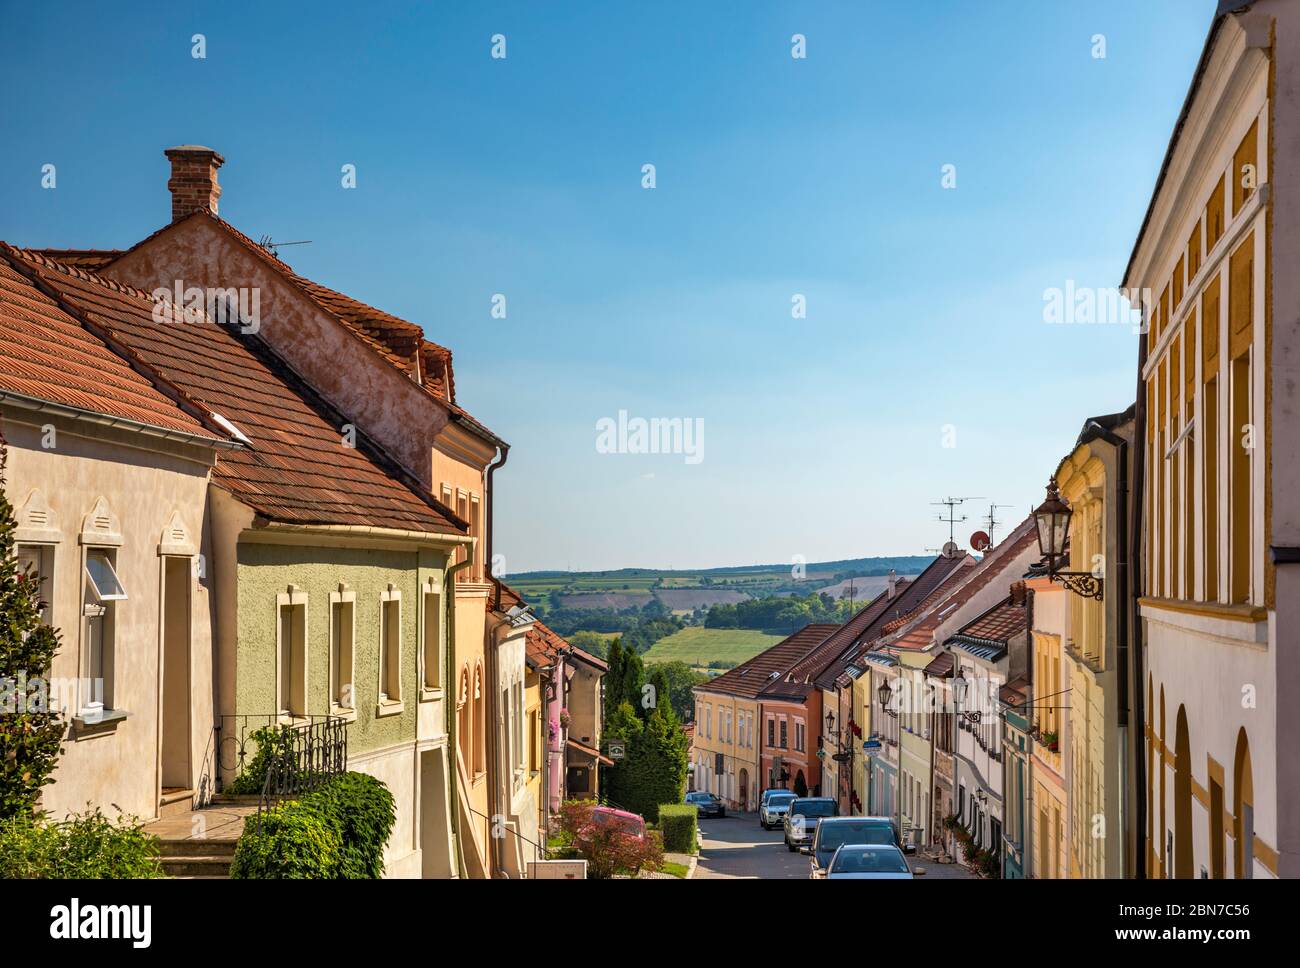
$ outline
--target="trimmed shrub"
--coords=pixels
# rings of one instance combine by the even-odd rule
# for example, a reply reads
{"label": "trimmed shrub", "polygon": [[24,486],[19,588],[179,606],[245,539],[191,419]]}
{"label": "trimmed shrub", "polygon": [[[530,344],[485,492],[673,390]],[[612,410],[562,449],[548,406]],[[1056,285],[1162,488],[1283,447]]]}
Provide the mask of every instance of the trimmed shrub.
{"label": "trimmed shrub", "polygon": [[0,821],[0,879],[124,879],[157,878],[165,876],[158,861],[159,849],[157,838],[144,832],[142,823],[133,817],[123,817],[115,821],[108,819],[97,809],[71,815],[63,821],[47,822],[21,817]]}
{"label": "trimmed shrub", "polygon": [[331,778],[322,787],[264,813],[259,826],[257,819],[250,817],[236,846],[230,877],[242,879],[371,879],[383,876],[383,849],[396,821],[395,799],[381,781],[364,774],[350,772]]}
{"label": "trimmed shrub", "polygon": [[695,853],[697,844],[698,810],[691,804],[661,804],[658,811],[659,825],[662,835],[664,850],[673,853]]}
{"label": "trimmed shrub", "polygon": [[342,844],[338,831],[309,808],[303,809],[300,800],[268,811],[259,818],[250,818],[237,844],[229,875],[236,879],[332,879],[340,876]]}
{"label": "trimmed shrub", "polygon": [[658,833],[649,829],[642,838],[614,824],[596,822],[593,818],[593,811],[597,803],[589,801],[567,801],[562,804],[559,819],[560,830],[569,840],[575,853],[588,862],[588,876],[592,879],[607,879],[621,873],[635,877],[643,870],[658,871],[663,865],[663,849]]}

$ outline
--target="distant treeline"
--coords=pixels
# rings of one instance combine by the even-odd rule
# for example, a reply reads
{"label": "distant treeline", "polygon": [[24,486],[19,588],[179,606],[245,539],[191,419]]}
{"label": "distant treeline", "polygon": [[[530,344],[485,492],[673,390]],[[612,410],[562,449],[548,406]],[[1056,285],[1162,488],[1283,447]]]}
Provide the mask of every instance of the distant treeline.
{"label": "distant treeline", "polygon": [[854,606],[847,600],[838,601],[825,592],[798,596],[786,596],[755,599],[732,604],[716,604],[710,607],[704,621],[705,628],[725,629],[730,628],[750,629],[789,634],[813,623],[842,623],[850,617]]}
{"label": "distant treeline", "polygon": [[542,618],[549,627],[562,636],[568,636],[580,630],[621,633],[623,647],[643,654],[658,640],[674,633],[690,623],[672,615],[665,605],[656,599],[651,599],[644,607],[619,610],[607,609],[566,608],[562,607],[542,611]]}
{"label": "distant treeline", "polygon": [[[791,565],[787,562],[776,564],[720,567],[690,570],[650,569],[628,568],[594,572],[536,571],[511,575],[511,580],[574,579],[634,579],[702,576],[729,576],[789,572]],[[877,557],[810,563],[805,566],[809,572],[840,574],[844,577],[884,576],[893,568],[899,575],[920,573],[933,559],[929,556],[895,556],[891,557]]]}

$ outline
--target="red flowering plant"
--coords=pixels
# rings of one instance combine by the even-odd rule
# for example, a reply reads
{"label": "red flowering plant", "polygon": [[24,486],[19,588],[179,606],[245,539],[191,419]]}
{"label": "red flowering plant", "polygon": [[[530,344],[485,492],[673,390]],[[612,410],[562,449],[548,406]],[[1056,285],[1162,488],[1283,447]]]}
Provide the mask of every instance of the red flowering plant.
{"label": "red flowering plant", "polygon": [[617,874],[637,875],[643,870],[659,870],[663,863],[662,843],[657,831],[645,830],[644,823],[636,824],[631,820],[611,822],[609,809],[601,807],[594,801],[568,801],[562,804],[559,817],[559,827],[570,848],[588,862],[588,876],[593,879],[608,879]]}

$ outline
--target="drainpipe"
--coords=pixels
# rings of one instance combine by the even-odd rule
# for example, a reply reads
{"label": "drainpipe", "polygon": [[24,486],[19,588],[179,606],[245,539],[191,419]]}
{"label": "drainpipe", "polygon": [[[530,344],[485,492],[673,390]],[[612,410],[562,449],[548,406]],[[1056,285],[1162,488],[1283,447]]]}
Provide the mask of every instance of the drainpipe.
{"label": "drainpipe", "polygon": [[1146,389],[1141,375],[1147,359],[1147,338],[1139,338],[1139,360],[1136,390],[1132,477],[1129,506],[1126,510],[1131,525],[1128,529],[1128,590],[1126,606],[1132,643],[1129,658],[1132,708],[1134,713],[1128,744],[1133,780],[1134,808],[1130,813],[1132,830],[1130,862],[1134,878],[1147,878],[1146,863],[1150,833],[1147,829],[1147,785],[1150,779],[1146,774],[1145,693],[1143,686],[1143,631],[1138,600],[1142,585],[1141,525],[1145,483],[1144,476],[1146,441]]}
{"label": "drainpipe", "polygon": [[468,874],[460,837],[460,813],[457,792],[457,780],[456,759],[458,738],[456,731],[455,697],[459,682],[454,673],[456,665],[455,648],[455,574],[471,565],[468,559],[446,569],[444,575],[444,586],[446,617],[447,639],[444,679],[444,712],[445,728],[448,738],[449,760],[448,778],[449,786],[449,805],[452,824],[452,838],[457,869],[460,877],[467,878]]}
{"label": "drainpipe", "polygon": [[[494,586],[493,599],[490,612],[501,612],[502,584],[493,567],[493,548],[495,505],[493,490],[494,473],[508,460],[509,446],[500,442],[497,456],[488,467],[485,476],[485,493],[487,512],[484,557],[485,568]],[[497,680],[497,661],[498,633],[504,624],[501,620],[489,630],[487,646],[488,680],[491,685],[491,693],[488,700],[489,717],[494,726],[489,732],[488,754],[491,762],[497,764],[499,780],[503,778],[509,785],[510,776],[501,777],[498,735],[501,723],[497,711],[499,684]],[[502,812],[500,808],[500,782],[489,785],[490,809],[493,825]],[[491,845],[490,854],[493,877],[500,866],[500,838],[490,837]],[[508,710],[503,710],[504,717],[508,719]],[[507,763],[505,772],[509,775],[510,769]]]}

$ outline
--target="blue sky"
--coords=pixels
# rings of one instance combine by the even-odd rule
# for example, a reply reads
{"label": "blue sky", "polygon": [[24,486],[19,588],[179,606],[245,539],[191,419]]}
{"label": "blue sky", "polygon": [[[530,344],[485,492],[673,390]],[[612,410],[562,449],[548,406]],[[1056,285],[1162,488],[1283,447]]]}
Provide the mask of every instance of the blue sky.
{"label": "blue sky", "polygon": [[[541,568],[688,567],[921,553],[948,537],[929,503],[952,493],[1009,503],[1003,533],[1034,503],[1087,416],[1125,408],[1135,392],[1136,338],[1127,326],[1048,326],[1042,318],[1045,288],[1118,285],[1214,9],[1213,0],[1069,3],[875,2],[311,4],[309,16],[275,4],[61,4],[57,13],[5,1],[0,61],[12,94],[0,120],[0,237],[20,245],[129,246],[169,218],[165,146],[201,142],[223,152],[221,215],[250,235],[313,242],[281,251],[299,272],[416,322],[455,353],[458,400],[514,445],[498,480],[498,543],[510,572]],[[596,422],[618,414],[703,420],[704,457],[597,453]],[[57,164],[58,189],[41,189],[41,165]],[[341,165],[357,165],[357,189],[340,187]],[[191,58],[192,34],[206,35],[207,59]],[[491,318],[492,294],[506,295],[507,318]],[[495,33],[506,35],[506,59],[489,56]],[[791,58],[792,34],[806,36],[806,58]],[[807,298],[807,318],[791,318],[793,294]],[[642,189],[642,165],[656,165],[656,188]],[[942,188],[942,167],[956,165],[956,189]],[[1105,59],[1093,58],[1093,35],[1105,35]]]}

